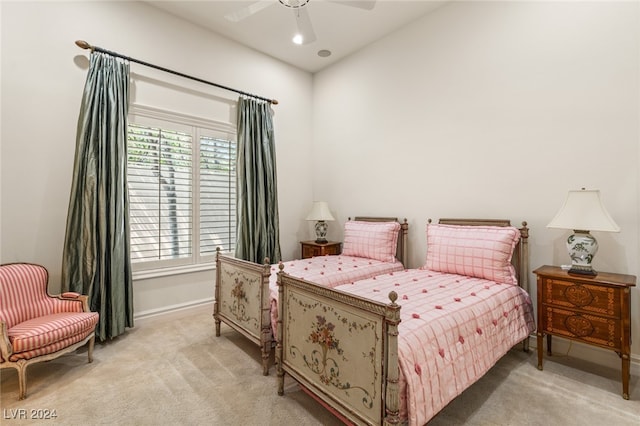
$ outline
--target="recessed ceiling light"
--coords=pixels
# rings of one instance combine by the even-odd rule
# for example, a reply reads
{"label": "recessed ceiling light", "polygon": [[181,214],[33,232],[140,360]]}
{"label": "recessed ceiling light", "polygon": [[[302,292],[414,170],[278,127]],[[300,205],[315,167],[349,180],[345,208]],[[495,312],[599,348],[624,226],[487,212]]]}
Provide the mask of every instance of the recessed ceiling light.
{"label": "recessed ceiling light", "polygon": [[331,55],[331,51],[324,49],[317,51],[318,56],[323,57],[327,57]]}
{"label": "recessed ceiling light", "polygon": [[300,34],[296,34],[295,36],[294,34],[293,40],[292,38],[293,43],[300,45],[303,43],[303,36]]}

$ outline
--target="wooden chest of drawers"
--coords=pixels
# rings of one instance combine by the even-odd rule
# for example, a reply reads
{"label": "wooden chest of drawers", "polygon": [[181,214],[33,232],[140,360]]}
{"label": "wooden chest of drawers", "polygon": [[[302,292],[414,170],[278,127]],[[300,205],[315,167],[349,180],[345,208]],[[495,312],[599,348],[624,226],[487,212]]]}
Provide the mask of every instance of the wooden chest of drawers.
{"label": "wooden chest of drawers", "polygon": [[628,399],[629,391],[631,329],[630,318],[630,288],[635,285],[636,276],[607,273],[599,273],[596,277],[570,274],[560,268],[551,266],[543,266],[534,271],[537,276],[538,315],[537,334],[538,368],[542,370],[543,354],[543,335],[547,335],[547,353],[551,355],[551,339],[553,335],[615,351],[622,359],[623,398]]}
{"label": "wooden chest of drawers", "polygon": [[303,259],[312,257],[316,256],[333,255],[337,255],[341,253],[341,242],[335,242],[329,241],[326,243],[317,243],[314,241],[301,241],[301,256]]}

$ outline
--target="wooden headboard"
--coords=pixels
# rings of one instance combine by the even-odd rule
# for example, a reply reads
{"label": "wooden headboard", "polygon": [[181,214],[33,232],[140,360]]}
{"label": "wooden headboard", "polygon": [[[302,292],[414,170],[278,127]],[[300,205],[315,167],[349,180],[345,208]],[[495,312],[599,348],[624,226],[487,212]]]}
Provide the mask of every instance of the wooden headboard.
{"label": "wooden headboard", "polygon": [[[514,266],[516,273],[516,277],[520,286],[529,293],[529,262],[528,243],[529,229],[526,221],[523,221],[520,230],[521,237],[514,250],[511,262]],[[511,226],[510,220],[500,219],[469,219],[447,218],[440,218],[438,224],[452,225],[475,226]],[[431,224],[431,218],[427,221]]]}
{"label": "wooden headboard", "polygon": [[[407,269],[408,261],[408,223],[405,217],[404,222],[400,222],[397,218],[387,217],[376,217],[360,216],[356,216],[353,220],[359,221],[378,222],[391,222],[395,221],[400,223],[401,227],[398,237],[397,247],[396,252],[396,257]],[[348,220],[352,220],[350,217]]]}

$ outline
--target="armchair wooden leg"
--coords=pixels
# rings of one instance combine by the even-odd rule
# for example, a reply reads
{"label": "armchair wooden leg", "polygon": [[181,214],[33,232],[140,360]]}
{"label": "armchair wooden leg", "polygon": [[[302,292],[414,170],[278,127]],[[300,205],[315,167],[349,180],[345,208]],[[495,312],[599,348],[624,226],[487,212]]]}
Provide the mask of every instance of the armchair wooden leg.
{"label": "armchair wooden leg", "polygon": [[95,335],[91,337],[90,341],[89,339],[88,356],[88,362],[91,363],[93,362],[93,352],[95,340]]}
{"label": "armchair wooden leg", "polygon": [[19,387],[19,400],[22,400],[26,398],[26,388],[27,384],[26,382],[27,378],[26,376],[27,362],[20,362],[25,360],[21,360],[17,362],[17,367]]}

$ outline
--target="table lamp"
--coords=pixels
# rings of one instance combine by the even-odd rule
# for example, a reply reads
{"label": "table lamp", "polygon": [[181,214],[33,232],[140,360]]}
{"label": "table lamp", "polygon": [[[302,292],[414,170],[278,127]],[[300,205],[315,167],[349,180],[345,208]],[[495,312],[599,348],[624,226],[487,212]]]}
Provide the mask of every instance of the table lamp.
{"label": "table lamp", "polygon": [[571,229],[575,232],[569,236],[566,243],[571,261],[571,267],[568,273],[596,276],[597,272],[592,268],[592,261],[598,249],[597,240],[591,235],[589,231],[620,232],[619,227],[606,210],[601,200],[599,190],[587,190],[583,188],[579,190],[570,190],[561,209],[546,227],[550,228]]}
{"label": "table lamp", "polygon": [[316,240],[314,241],[317,243],[327,243],[326,235],[328,229],[328,225],[325,221],[331,221],[335,220],[330,211],[327,202],[321,201],[315,201],[311,211],[306,218],[306,220],[311,221],[317,221],[315,225]]}

